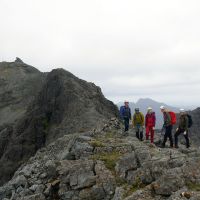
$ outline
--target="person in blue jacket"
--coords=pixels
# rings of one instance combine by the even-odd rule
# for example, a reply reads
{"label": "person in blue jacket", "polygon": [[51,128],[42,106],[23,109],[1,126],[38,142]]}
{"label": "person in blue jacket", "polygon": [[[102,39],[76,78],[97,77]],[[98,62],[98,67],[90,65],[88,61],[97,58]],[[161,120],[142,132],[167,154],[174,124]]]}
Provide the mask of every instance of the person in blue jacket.
{"label": "person in blue jacket", "polygon": [[121,106],[120,109],[120,116],[123,121],[124,121],[125,131],[125,132],[129,130],[129,120],[131,120],[131,111],[129,107],[129,103],[130,102],[126,101],[124,102],[124,106]]}

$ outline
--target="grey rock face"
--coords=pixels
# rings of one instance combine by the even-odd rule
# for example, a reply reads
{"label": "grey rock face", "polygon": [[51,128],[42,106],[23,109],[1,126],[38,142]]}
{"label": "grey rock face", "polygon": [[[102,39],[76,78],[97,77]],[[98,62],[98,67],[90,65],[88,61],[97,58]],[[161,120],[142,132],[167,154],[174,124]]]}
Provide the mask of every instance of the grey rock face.
{"label": "grey rock face", "polygon": [[[187,199],[184,195],[190,195],[190,199],[195,200],[199,198],[199,192],[195,190],[198,189],[200,184],[200,167],[199,169],[200,158],[197,148],[193,148],[185,150],[183,145],[180,149],[171,149],[167,148],[163,149],[153,146],[147,142],[138,141],[133,135],[125,136],[121,134],[121,130],[113,126],[116,120],[107,122],[107,124],[111,123],[109,127],[104,131],[104,125],[98,133],[94,130],[93,133],[79,133],[66,135],[56,140],[45,147],[37,151],[36,155],[30,158],[27,163],[20,167],[15,173],[12,179],[0,189],[0,200],[4,198],[11,199],[45,199],[49,200],[54,199],[100,200],[102,199],[109,200],[139,200],[137,199],[146,200],[166,200]],[[76,155],[76,149],[82,149],[72,160],[61,156],[63,152],[73,153]]]}
{"label": "grey rock face", "polygon": [[[107,100],[103,95],[100,88],[91,83],[89,83],[76,77],[72,74],[62,69],[57,69],[47,73],[43,73],[17,59],[15,62],[10,63],[4,62],[0,63],[0,150],[0,173],[2,174],[0,178],[0,185],[11,178],[14,172],[22,163],[35,154],[37,150],[64,135],[78,132],[82,133],[93,129],[103,123],[104,120],[118,116],[118,112],[117,108],[112,102]],[[83,150],[87,153],[92,149],[87,143],[80,149],[77,141],[74,154],[79,157],[78,152]]]}

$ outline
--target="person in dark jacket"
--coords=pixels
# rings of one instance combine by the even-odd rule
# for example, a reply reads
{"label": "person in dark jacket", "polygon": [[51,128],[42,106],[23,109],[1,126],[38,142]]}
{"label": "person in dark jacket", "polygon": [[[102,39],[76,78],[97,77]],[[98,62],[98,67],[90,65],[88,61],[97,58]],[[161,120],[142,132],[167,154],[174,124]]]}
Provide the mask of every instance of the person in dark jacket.
{"label": "person in dark jacket", "polygon": [[145,121],[146,133],[146,140],[149,140],[149,134],[150,132],[151,143],[154,143],[154,133],[156,121],[155,111],[154,113],[152,109],[150,106],[147,110],[147,113],[145,117]]}
{"label": "person in dark jacket", "polygon": [[129,120],[131,120],[131,111],[129,107],[129,103],[130,102],[126,101],[124,102],[124,106],[121,106],[120,109],[120,116],[123,121],[124,121],[125,131],[125,132],[129,130]]}
{"label": "person in dark jacket", "polygon": [[188,126],[189,122],[187,114],[184,109],[180,109],[179,125],[174,136],[175,138],[175,148],[178,148],[178,136],[181,134],[183,134],[185,138],[186,142],[186,148],[189,148],[190,147],[188,133]]}
{"label": "person in dark jacket", "polygon": [[171,117],[169,111],[167,111],[167,109],[163,106],[160,107],[162,114],[163,112],[163,118],[164,122],[163,127],[165,130],[164,141],[163,139],[162,146],[164,149],[165,145],[165,144],[168,138],[169,138],[170,142],[170,147],[173,148],[173,143],[172,132],[173,126],[171,122]]}

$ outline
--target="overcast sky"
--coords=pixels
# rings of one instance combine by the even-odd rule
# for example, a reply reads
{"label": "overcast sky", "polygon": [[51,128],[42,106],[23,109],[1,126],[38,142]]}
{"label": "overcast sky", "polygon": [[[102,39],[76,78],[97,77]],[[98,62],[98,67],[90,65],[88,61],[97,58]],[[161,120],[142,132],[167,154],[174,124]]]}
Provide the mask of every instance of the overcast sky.
{"label": "overcast sky", "polygon": [[36,67],[42,71],[49,71],[54,68],[62,67],[80,77],[99,85],[106,97],[116,102],[126,99],[134,101],[142,97],[149,97],[172,105],[181,106],[200,106],[200,0],[194,0],[109,0],[0,0],[0,61],[13,61],[17,55],[25,62]]}

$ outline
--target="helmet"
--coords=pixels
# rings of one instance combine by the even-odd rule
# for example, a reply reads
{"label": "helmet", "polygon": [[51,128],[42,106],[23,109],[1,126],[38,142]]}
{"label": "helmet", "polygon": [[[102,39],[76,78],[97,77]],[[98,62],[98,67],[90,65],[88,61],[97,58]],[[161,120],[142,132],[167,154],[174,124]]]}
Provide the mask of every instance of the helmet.
{"label": "helmet", "polygon": [[162,105],[161,107],[160,105],[160,109],[163,110],[165,109],[165,106]]}
{"label": "helmet", "polygon": [[147,110],[152,110],[152,108],[150,107],[148,107]]}
{"label": "helmet", "polygon": [[182,107],[180,110],[180,113],[186,112],[185,111]]}
{"label": "helmet", "polygon": [[139,111],[139,108],[135,108],[135,111]]}

